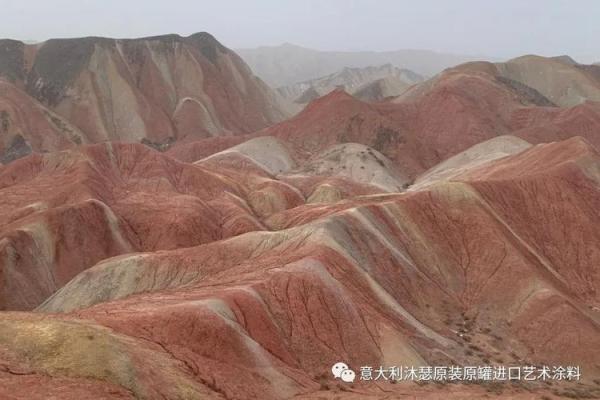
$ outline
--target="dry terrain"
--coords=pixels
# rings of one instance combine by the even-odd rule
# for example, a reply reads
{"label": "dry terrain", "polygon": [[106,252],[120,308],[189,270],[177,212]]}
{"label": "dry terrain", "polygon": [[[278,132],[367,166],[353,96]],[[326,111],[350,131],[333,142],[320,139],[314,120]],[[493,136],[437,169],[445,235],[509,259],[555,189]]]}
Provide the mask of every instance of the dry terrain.
{"label": "dry terrain", "polygon": [[[365,102],[339,89],[315,100],[290,119],[280,97],[254,76],[240,58],[207,34],[124,40],[93,38],[50,41],[35,46],[7,40],[0,47],[0,151],[0,399],[325,399],[523,399],[600,398],[600,67],[579,65],[569,59],[528,56],[498,64],[482,62],[459,65],[413,86],[396,98]],[[364,366],[580,366],[582,379],[526,382],[401,382],[356,380],[349,384],[333,377],[330,367],[341,360],[357,372]]]}

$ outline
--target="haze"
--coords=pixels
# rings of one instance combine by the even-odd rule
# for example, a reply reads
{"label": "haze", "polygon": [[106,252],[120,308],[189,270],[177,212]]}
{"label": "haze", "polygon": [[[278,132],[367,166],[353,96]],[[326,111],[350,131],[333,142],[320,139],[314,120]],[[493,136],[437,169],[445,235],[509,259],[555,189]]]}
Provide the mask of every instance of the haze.
{"label": "haze", "polygon": [[600,60],[600,43],[596,40],[600,35],[600,3],[590,0],[570,1],[516,1],[488,2],[461,0],[452,2],[383,0],[375,1],[348,0],[283,2],[274,0],[249,1],[159,1],[155,0],[135,1],[71,1],[67,0],[23,2],[0,0],[2,12],[0,37],[39,41],[54,37],[75,37],[91,35],[118,37],[135,37],[168,33],[188,34],[199,31],[208,31],[230,48],[244,48],[288,42],[311,48],[326,50],[367,50],[426,49],[444,52],[506,58],[529,53],[544,55],[568,54],[585,63]]}

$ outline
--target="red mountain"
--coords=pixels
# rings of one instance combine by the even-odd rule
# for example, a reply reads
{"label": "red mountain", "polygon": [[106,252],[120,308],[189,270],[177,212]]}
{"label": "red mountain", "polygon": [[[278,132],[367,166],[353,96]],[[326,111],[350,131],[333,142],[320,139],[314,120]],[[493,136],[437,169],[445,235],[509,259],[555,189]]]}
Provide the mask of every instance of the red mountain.
{"label": "red mountain", "polygon": [[[95,143],[109,140],[131,142],[141,142],[161,148],[177,140],[249,132],[282,120],[287,114],[276,94],[257,78],[240,58],[207,33],[199,33],[186,37],[172,35],[135,39],[111,39],[94,37],[75,39],[53,39],[40,44],[28,45],[15,41],[5,40],[0,42],[0,76],[37,100],[25,100],[22,92],[5,88],[0,93],[1,108],[3,129],[18,138],[18,142],[36,151],[49,151],[64,148],[66,144]],[[58,138],[51,142],[47,133],[30,124],[49,124],[47,131]],[[31,115],[31,108],[40,108],[38,102],[53,112],[43,111],[41,115]],[[0,149],[4,153],[10,150],[10,142]],[[22,104],[29,101],[34,105]]]}
{"label": "red mountain", "polygon": [[[599,105],[593,101],[593,84],[576,94],[590,96],[573,105],[574,96],[562,96],[557,66],[570,71],[567,80],[593,79],[593,70],[558,59],[515,60],[506,64],[472,63],[450,69],[389,102],[364,103],[339,90],[314,101],[294,118],[269,126],[243,113],[221,118],[244,135],[211,137],[192,142],[187,135],[163,153],[139,143],[106,143],[71,146],[63,127],[86,142],[101,131],[78,126],[77,115],[96,115],[93,107],[81,114],[67,114],[86,101],[75,101],[74,87],[101,79],[101,74],[79,73],[76,86],[35,86],[27,76],[44,68],[9,69],[6,65],[29,65],[43,54],[26,46],[1,64],[10,83],[2,85],[10,115],[10,126],[1,136],[11,163],[0,167],[0,309],[0,398],[33,399],[207,399],[377,399],[411,397],[430,399],[499,398],[600,398],[600,269],[600,202]],[[363,366],[580,366],[581,380],[509,383],[469,382],[464,384],[356,381],[349,385],[331,376],[331,366],[342,360],[357,372]],[[203,48],[196,39],[172,37],[137,42],[93,40],[93,57],[82,49],[82,59],[106,62],[113,70],[155,83],[155,72],[136,70],[105,55],[134,51],[157,56],[148,48],[161,43],[210,63],[215,50],[223,68],[229,53],[216,47]],[[22,156],[33,141],[26,136],[34,125],[44,132],[38,145],[66,149]],[[171,100],[144,92],[143,100],[163,111]],[[204,84],[211,88],[234,84],[206,74]],[[143,122],[153,129],[161,126],[162,111]],[[529,73],[538,68],[548,79],[540,81]]]}

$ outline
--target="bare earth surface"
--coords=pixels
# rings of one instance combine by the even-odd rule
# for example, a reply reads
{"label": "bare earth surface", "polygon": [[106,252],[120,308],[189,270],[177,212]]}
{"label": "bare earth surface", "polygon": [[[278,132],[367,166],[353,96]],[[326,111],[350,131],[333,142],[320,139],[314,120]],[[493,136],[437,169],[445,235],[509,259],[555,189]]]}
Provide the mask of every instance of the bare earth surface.
{"label": "bare earth surface", "polygon": [[[208,133],[201,140],[179,139],[166,150],[137,142],[65,143],[52,126],[64,124],[75,135],[90,139],[105,122],[84,129],[73,115],[95,115],[92,109],[72,115],[78,86],[90,80],[70,80],[54,107],[28,96],[17,69],[2,90],[20,102],[9,102],[12,128],[15,114],[37,116],[41,142],[51,144],[28,155],[18,142],[0,176],[0,399],[487,399],[600,398],[600,110],[592,83],[581,83],[586,89],[565,96],[560,81],[530,77],[530,68],[593,82],[595,71],[560,59],[524,58],[501,64],[477,63],[458,66],[412,88],[392,101],[365,103],[339,90],[312,102],[297,116],[279,123],[250,106],[219,121],[239,135],[224,136]],[[457,383],[362,381],[346,383],[332,377],[331,366],[341,360],[357,372],[363,366],[579,366],[582,378],[578,381]],[[173,52],[183,51],[202,65],[214,61],[233,74],[236,56],[203,36],[160,41]],[[114,52],[152,58],[156,39],[145,39],[145,44],[92,40],[94,52],[82,59],[123,72],[134,64],[112,64]],[[205,84],[242,84],[225,90],[229,100],[262,86],[261,81],[209,78],[206,66]],[[46,45],[21,52],[15,43],[17,65],[39,59]],[[22,138],[32,138],[31,118],[22,117]],[[178,61],[152,64],[179,70]],[[2,144],[17,137],[2,130]],[[116,122],[113,129],[138,133]]]}
{"label": "bare earth surface", "polygon": [[0,40],[0,58],[12,61],[0,63],[0,134],[0,157],[16,158],[9,154],[11,147],[22,142],[30,151],[52,151],[83,143],[96,143],[108,140],[143,143],[162,150],[176,141],[255,131],[290,115],[284,101],[253,74],[245,63],[234,53],[222,45],[208,33],[199,33],[186,37],[168,35],[137,39],[113,39],[92,37],[75,39],[53,39],[33,46],[9,40]]}

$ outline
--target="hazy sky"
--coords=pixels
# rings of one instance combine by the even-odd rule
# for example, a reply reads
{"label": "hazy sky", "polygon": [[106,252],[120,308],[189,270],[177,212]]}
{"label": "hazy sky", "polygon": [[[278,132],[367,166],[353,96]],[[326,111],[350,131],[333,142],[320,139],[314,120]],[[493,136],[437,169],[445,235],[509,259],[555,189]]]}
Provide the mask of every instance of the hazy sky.
{"label": "hazy sky", "polygon": [[0,0],[0,36],[28,40],[42,40],[52,37],[68,37],[94,35],[117,37],[134,37],[167,33],[188,34],[199,31],[209,31],[228,47],[234,48],[281,44],[287,42],[322,50],[389,50],[409,48],[427,49],[455,53],[507,57],[531,53],[546,55],[570,54],[583,61],[600,60],[600,0],[505,0],[501,1],[469,0],[436,1],[430,0],[320,0],[285,1],[281,0],[244,1],[226,0],[162,0],[104,0],[100,1],[72,0]]}

